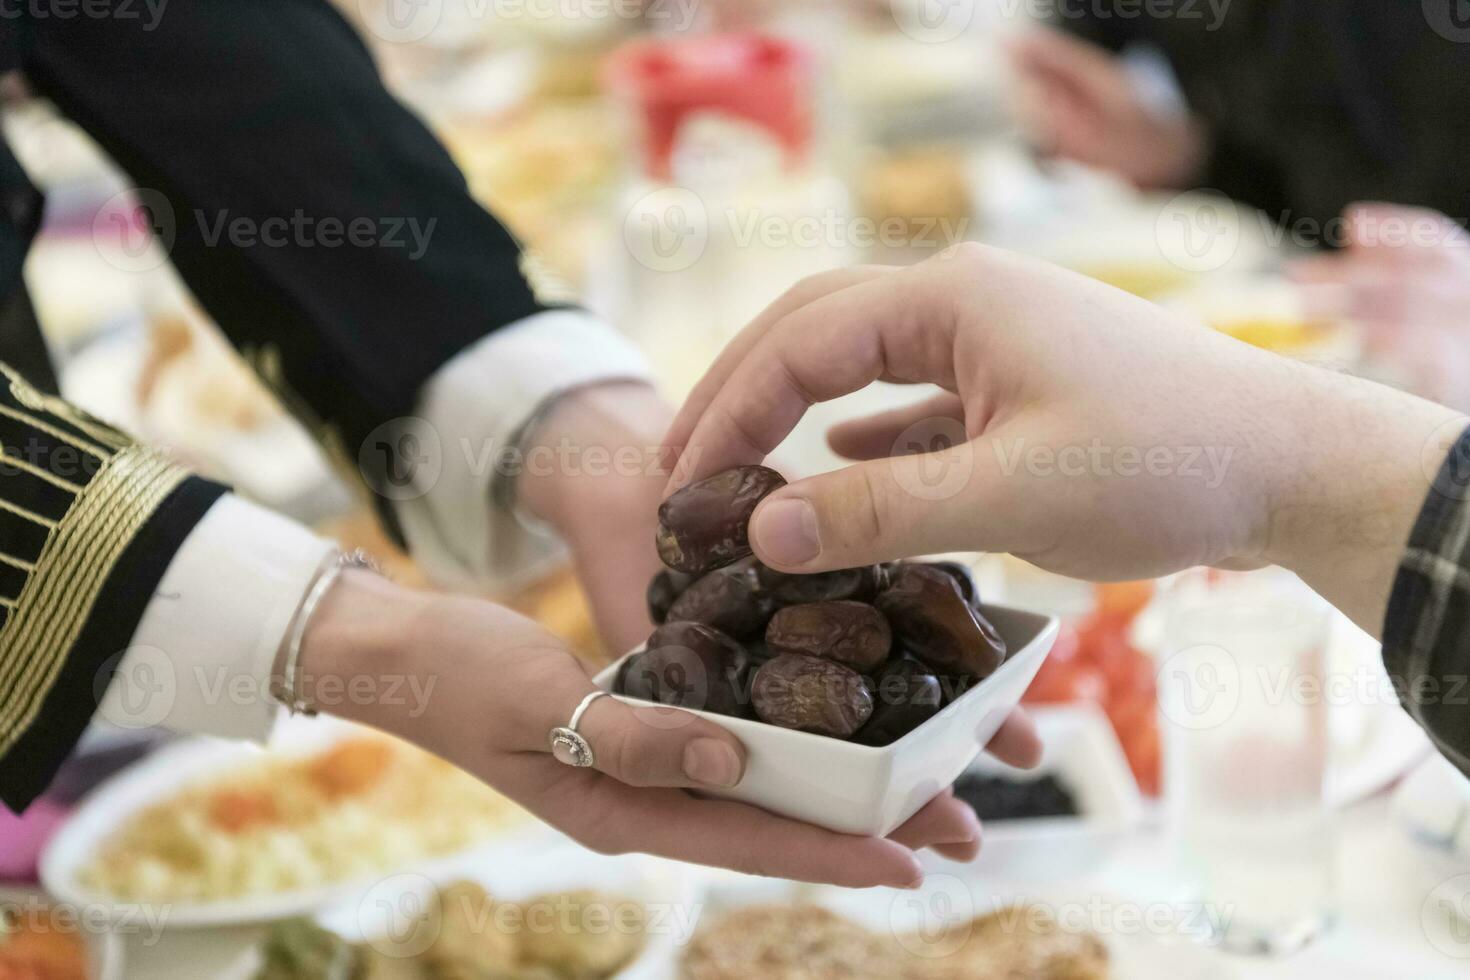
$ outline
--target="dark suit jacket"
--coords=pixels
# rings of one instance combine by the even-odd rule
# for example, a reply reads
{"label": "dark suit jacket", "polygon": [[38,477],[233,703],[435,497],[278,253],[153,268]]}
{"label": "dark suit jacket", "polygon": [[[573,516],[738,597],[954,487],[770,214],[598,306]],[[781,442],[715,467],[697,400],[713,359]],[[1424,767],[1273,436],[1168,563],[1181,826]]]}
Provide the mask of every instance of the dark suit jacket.
{"label": "dark suit jacket", "polygon": [[1115,51],[1137,41],[1160,47],[1177,73],[1190,106],[1207,123],[1215,144],[1199,186],[1215,188],[1262,209],[1286,226],[1304,220],[1319,228],[1340,215],[1345,205],[1364,199],[1433,207],[1465,222],[1470,216],[1470,170],[1464,155],[1470,144],[1470,18],[1455,19],[1459,0],[1176,0],[1168,4],[1175,17],[1118,17],[1113,4],[1094,0],[1064,0],[1060,26]]}
{"label": "dark suit jacket", "polygon": [[[173,262],[205,309],[330,449],[372,486],[389,466],[386,454],[357,451],[383,422],[412,414],[421,387],[442,364],[489,332],[542,309],[520,268],[521,250],[508,232],[472,200],[457,167],[420,121],[386,92],[360,38],[325,0],[191,0],[166,5],[158,18],[121,16],[143,5],[115,3],[116,16],[34,17],[20,4],[0,24],[0,70],[22,70],[30,84],[94,137],[135,182]],[[192,476],[55,398],[20,278],[21,264],[40,218],[43,203],[10,153],[0,151],[0,359],[26,366],[0,382],[0,800],[22,808],[44,787],[94,711],[107,665],[132,634],[170,558],[223,488]],[[385,520],[393,522],[385,497],[376,497]]]}

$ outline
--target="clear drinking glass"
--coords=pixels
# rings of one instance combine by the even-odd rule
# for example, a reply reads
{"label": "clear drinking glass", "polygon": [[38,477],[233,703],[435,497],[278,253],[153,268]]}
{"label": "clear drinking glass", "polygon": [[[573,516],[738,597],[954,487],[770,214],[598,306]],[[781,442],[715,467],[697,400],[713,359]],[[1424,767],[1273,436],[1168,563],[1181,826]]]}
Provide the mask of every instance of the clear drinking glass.
{"label": "clear drinking glass", "polygon": [[1247,573],[1197,572],[1182,577],[1170,592],[1166,655],[1158,675],[1168,797],[1177,869],[1186,876],[1206,906],[1211,941],[1233,951],[1271,955],[1298,949],[1327,927],[1333,919],[1335,836],[1324,793],[1329,739],[1328,700],[1324,692],[1325,652],[1332,610],[1292,574],[1276,568]]}

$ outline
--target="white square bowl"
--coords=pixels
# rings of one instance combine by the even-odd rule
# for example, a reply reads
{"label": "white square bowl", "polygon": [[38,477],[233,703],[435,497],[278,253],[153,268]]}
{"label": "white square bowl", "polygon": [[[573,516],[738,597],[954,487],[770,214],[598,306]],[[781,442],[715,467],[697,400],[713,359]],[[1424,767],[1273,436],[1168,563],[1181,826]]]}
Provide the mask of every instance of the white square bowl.
{"label": "white square bowl", "polygon": [[[1000,668],[919,727],[888,746],[872,747],[761,723],[701,711],[693,712],[733,732],[747,748],[748,760],[745,776],[736,788],[716,795],[840,832],[867,836],[887,836],[956,779],[972,762],[1019,701],[1054,642],[1058,628],[1057,619],[1006,607],[987,605],[982,610],[1007,644],[1008,656]],[[621,662],[641,651],[641,646],[596,675],[595,684],[610,691]],[[617,696],[628,704],[648,704],[637,699]]]}

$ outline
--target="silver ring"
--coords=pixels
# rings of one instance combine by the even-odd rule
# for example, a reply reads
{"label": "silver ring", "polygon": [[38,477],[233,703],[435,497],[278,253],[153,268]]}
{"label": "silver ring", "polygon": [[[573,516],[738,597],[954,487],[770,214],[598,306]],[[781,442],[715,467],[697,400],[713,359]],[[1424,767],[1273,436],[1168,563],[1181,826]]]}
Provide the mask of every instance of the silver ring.
{"label": "silver ring", "polygon": [[549,734],[549,742],[553,756],[560,762],[573,767],[582,768],[592,767],[595,763],[595,757],[591,746],[576,729],[586,711],[596,699],[607,695],[607,691],[597,690],[588,694],[579,704],[573,713],[567,726],[554,728]]}

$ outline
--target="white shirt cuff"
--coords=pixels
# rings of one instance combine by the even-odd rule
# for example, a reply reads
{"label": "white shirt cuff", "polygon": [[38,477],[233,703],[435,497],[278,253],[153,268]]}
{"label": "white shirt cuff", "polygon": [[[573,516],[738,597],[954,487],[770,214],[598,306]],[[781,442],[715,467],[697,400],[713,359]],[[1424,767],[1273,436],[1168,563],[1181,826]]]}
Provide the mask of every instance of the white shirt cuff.
{"label": "white shirt cuff", "polygon": [[175,554],[149,603],[98,709],[102,718],[125,728],[161,726],[177,731],[265,741],[278,711],[270,692],[270,676],[280,645],[308,588],[336,552],[335,546],[295,522],[229,493],[213,505]]}
{"label": "white shirt cuff", "polygon": [[534,578],[564,558],[562,544],[549,535],[532,530],[490,498],[498,458],[546,399],[573,389],[616,380],[650,381],[652,372],[638,348],[612,327],[583,311],[545,311],[500,329],[459,354],[433,375],[421,396],[418,415],[438,438],[440,461],[436,479],[417,497],[395,500],[394,507],[415,560],[438,582],[506,590]]}

